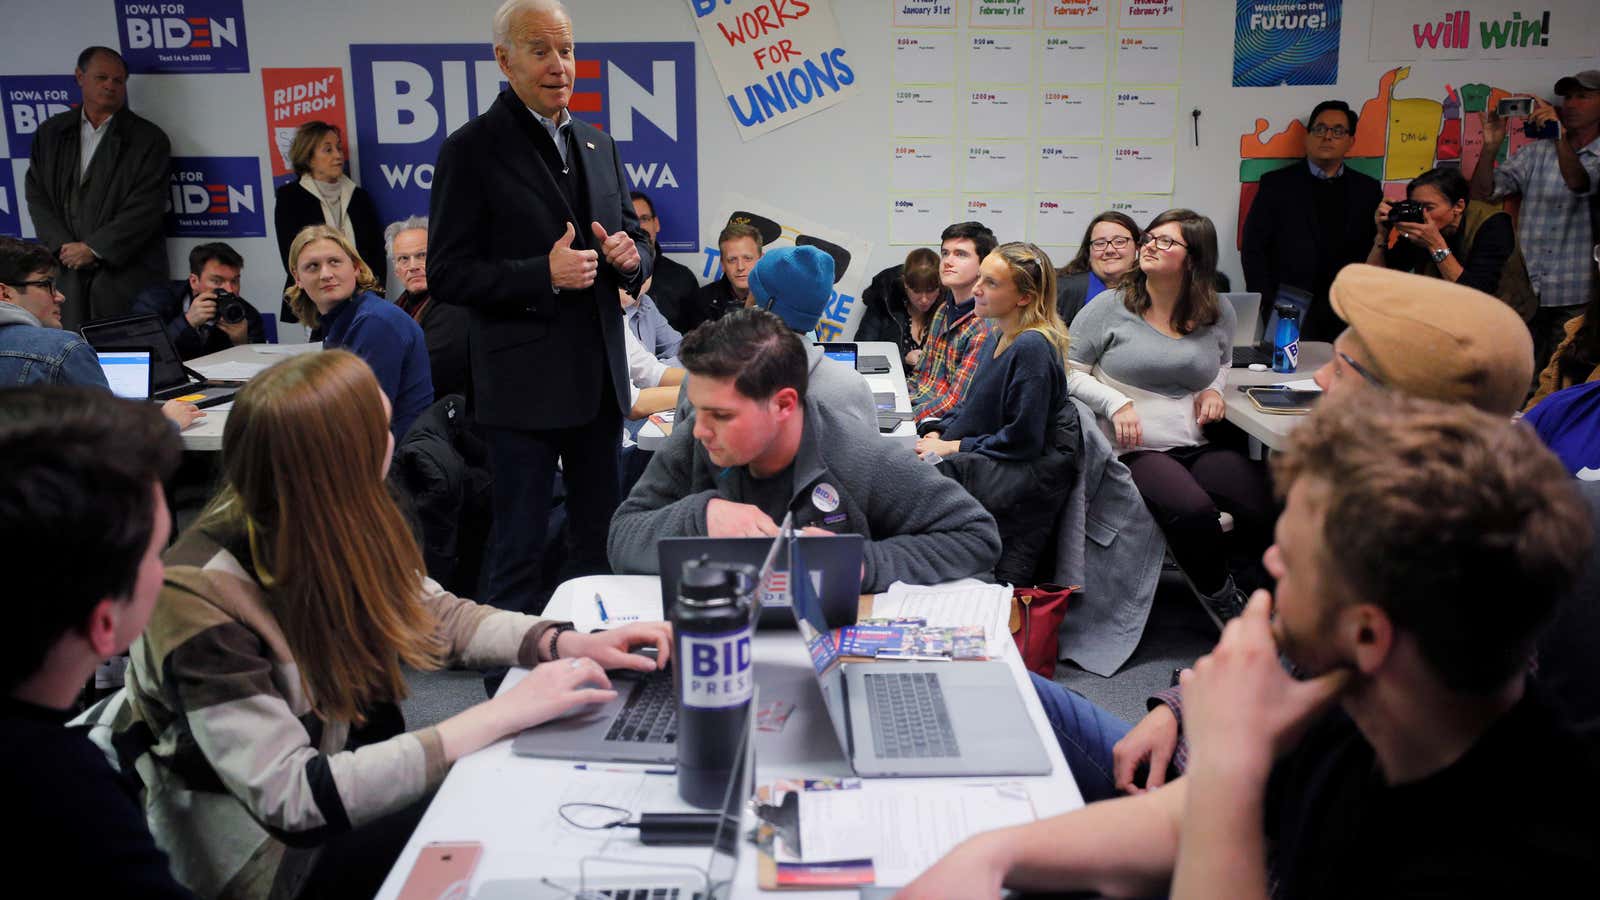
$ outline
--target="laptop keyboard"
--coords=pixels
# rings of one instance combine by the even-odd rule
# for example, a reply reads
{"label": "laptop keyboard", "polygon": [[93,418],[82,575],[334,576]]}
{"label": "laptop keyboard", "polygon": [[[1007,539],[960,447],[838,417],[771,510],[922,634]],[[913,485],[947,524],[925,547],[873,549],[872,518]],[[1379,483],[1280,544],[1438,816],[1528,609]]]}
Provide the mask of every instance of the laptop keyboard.
{"label": "laptop keyboard", "polygon": [[1232,350],[1232,367],[1239,368],[1254,364],[1262,364],[1271,365],[1271,352],[1256,346],[1234,346]]}
{"label": "laptop keyboard", "polygon": [[698,893],[692,894],[676,887],[646,888],[620,888],[583,890],[573,895],[578,900],[681,900],[700,897]]}
{"label": "laptop keyboard", "polygon": [[[674,743],[676,736],[677,708],[672,675],[667,672],[660,672],[641,679],[635,683],[628,698],[614,720],[605,737],[607,741],[654,743]],[[629,898],[651,896],[647,894],[629,894]]]}
{"label": "laptop keyboard", "polygon": [[947,706],[936,672],[864,674],[875,751],[880,758],[919,758],[956,757],[960,755]]}

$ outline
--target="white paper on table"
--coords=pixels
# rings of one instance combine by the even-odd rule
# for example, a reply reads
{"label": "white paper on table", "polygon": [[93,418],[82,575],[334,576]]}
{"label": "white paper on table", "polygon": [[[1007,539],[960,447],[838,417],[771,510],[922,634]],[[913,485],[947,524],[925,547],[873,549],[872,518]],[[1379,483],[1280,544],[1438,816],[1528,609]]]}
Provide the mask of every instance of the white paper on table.
{"label": "white paper on table", "polygon": [[319,351],[323,348],[321,342],[306,342],[297,344],[265,344],[251,345],[251,349],[255,352],[260,354],[289,356],[310,352]]}
{"label": "white paper on table", "polygon": [[1148,193],[1169,194],[1173,191],[1174,171],[1174,152],[1172,143],[1120,142],[1112,145],[1106,188],[1110,191],[1122,193]]}
{"label": "white paper on table", "polygon": [[1316,382],[1313,377],[1274,385],[1272,386],[1286,390],[1303,391],[1312,391],[1321,392],[1322,388]]}
{"label": "white paper on table", "polygon": [[954,87],[915,86],[911,87],[897,87],[894,92],[893,121],[893,133],[897,136],[922,137],[951,137],[954,132]]}
{"label": "white paper on table", "polygon": [[937,246],[941,232],[952,220],[952,199],[948,196],[898,196],[891,199],[889,231],[891,245],[904,245]]}
{"label": "white paper on table", "polygon": [[950,183],[953,171],[953,152],[951,142],[947,140],[929,139],[908,139],[895,141],[891,169],[891,188],[900,191],[926,191],[946,188]]}
{"label": "white paper on table", "polygon": [[[568,582],[573,595],[567,607],[567,614],[576,629],[585,632],[601,629],[609,629],[636,622],[661,621],[664,608],[661,598],[659,578],[642,579],[626,576],[588,576]],[[600,604],[605,606],[606,620],[602,620],[600,613]],[[600,602],[595,602],[598,594]]]}
{"label": "white paper on table", "polygon": [[1031,60],[1032,38],[1029,32],[979,32],[968,35],[967,56],[967,82],[971,84],[1027,84],[1031,79]]}
{"label": "white paper on table", "polygon": [[1123,32],[1116,39],[1115,69],[1113,80],[1120,84],[1176,84],[1180,81],[1182,32]]}
{"label": "white paper on table", "polygon": [[1173,88],[1124,88],[1118,87],[1113,96],[1111,136],[1116,138],[1169,139],[1175,134],[1177,116],[1177,90]]}
{"label": "white paper on table", "polygon": [[1029,89],[1017,87],[984,87],[965,92],[966,118],[964,134],[990,139],[1027,138],[1029,124]]}
{"label": "white paper on table", "polygon": [[1034,20],[1031,0],[968,0],[969,14],[969,28],[1015,28],[1026,29],[1032,27]]}
{"label": "white paper on table", "polygon": [[1079,34],[1060,34],[1042,35],[1039,40],[1040,56],[1040,82],[1044,84],[1060,83],[1075,84],[1101,84],[1107,81],[1108,53],[1107,38],[1105,32],[1087,32]]}
{"label": "white paper on table", "polygon": [[909,585],[902,582],[894,582],[887,592],[875,597],[872,610],[873,618],[917,617],[925,619],[927,627],[954,627],[980,625],[985,629],[988,657],[1002,659],[1013,645],[1009,628],[1012,591],[1009,586],[990,584],[971,579],[963,579],[953,583],[936,586]]}
{"label": "white paper on table", "polygon": [[1035,196],[1033,204],[1033,215],[1030,223],[1029,238],[1036,244],[1051,246],[1076,247],[1081,240],[1088,223],[1102,208],[1097,194],[1077,195],[1062,195]]}
{"label": "white paper on table", "polygon": [[224,381],[246,381],[268,368],[270,363],[256,363],[237,361],[228,361],[208,364],[201,366],[192,366],[195,370],[208,379]]}
{"label": "white paper on table", "polygon": [[863,783],[859,790],[804,791],[800,796],[800,836],[804,862],[872,858],[876,885],[901,886],[915,879],[959,843],[979,833],[1035,820],[1035,813],[1025,787],[1014,782],[953,786],[919,786],[880,781]]}
{"label": "white paper on table", "polygon": [[947,84],[955,82],[956,38],[955,33],[902,33],[895,36],[893,59],[893,81],[899,84]]}
{"label": "white paper on table", "polygon": [[1007,193],[1024,191],[1026,184],[1026,164],[1027,144],[1020,141],[969,141],[964,144],[963,190],[970,193]]}
{"label": "white paper on table", "polygon": [[1008,195],[985,194],[978,196],[968,195],[963,196],[964,221],[980,221],[997,235],[1016,235],[1024,233],[1027,221],[1028,199],[1024,194]]}
{"label": "white paper on table", "polygon": [[1041,137],[1097,138],[1102,135],[1103,127],[1105,91],[1100,85],[1088,86],[1064,86],[1045,88],[1038,92],[1039,112],[1035,117]]}
{"label": "white paper on table", "polygon": [[1041,25],[1045,28],[1104,28],[1107,23],[1107,0],[1050,0],[1045,3],[1041,12]]}
{"label": "white paper on table", "polygon": [[1040,192],[1097,193],[1101,187],[1101,163],[1102,145],[1098,143],[1044,142],[1039,145],[1036,159],[1037,165],[1034,188]]}

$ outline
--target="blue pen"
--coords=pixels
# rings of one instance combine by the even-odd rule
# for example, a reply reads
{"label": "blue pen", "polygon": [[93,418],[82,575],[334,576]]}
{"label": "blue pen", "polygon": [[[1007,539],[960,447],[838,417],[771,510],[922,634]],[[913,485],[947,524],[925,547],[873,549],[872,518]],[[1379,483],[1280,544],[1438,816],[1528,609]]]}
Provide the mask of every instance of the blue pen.
{"label": "blue pen", "polygon": [[598,772],[620,774],[675,775],[677,771],[676,767],[662,768],[645,768],[641,769],[606,766],[580,763],[575,765],[574,769],[582,771]]}
{"label": "blue pen", "polygon": [[606,624],[611,622],[600,594],[596,593],[594,598],[598,611],[601,623]]}

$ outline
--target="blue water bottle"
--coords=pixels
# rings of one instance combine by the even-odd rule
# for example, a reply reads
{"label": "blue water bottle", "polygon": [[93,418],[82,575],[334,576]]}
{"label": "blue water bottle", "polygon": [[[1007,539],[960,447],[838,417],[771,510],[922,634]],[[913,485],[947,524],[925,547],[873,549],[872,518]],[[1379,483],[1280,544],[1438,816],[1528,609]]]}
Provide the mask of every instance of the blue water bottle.
{"label": "blue water bottle", "polygon": [[1274,348],[1272,358],[1273,371],[1280,373],[1293,373],[1297,370],[1300,332],[1297,309],[1289,303],[1275,306],[1279,318],[1274,338]]}

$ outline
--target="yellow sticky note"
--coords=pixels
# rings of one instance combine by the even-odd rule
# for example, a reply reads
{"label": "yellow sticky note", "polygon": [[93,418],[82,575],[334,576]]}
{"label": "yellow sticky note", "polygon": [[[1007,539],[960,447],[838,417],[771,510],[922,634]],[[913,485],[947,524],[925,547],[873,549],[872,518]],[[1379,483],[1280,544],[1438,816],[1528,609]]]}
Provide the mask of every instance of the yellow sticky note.
{"label": "yellow sticky note", "polygon": [[205,399],[206,395],[202,393],[197,393],[174,398],[173,399],[182,402],[196,402]]}

